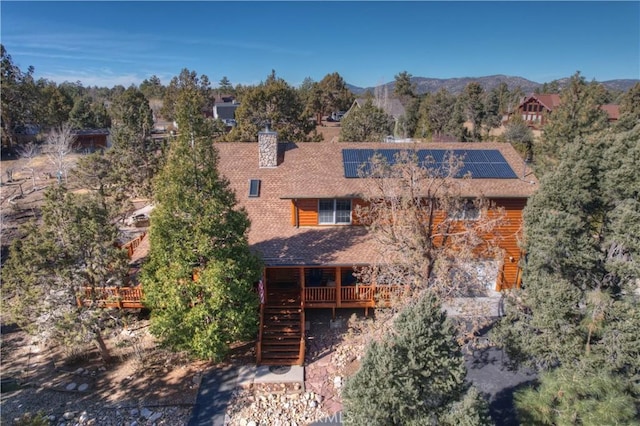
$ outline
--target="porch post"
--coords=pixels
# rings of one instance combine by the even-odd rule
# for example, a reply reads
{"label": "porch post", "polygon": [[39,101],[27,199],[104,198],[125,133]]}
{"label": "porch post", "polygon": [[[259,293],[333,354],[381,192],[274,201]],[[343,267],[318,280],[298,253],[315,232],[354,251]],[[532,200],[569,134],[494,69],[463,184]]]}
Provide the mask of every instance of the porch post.
{"label": "porch post", "polygon": [[336,277],[335,282],[336,280],[336,303],[337,307],[341,307],[341,272],[342,268],[340,266],[336,267]]}
{"label": "porch post", "polygon": [[262,273],[262,278],[264,293],[264,304],[267,304],[268,302],[268,284],[266,279],[267,273],[267,267],[264,267]]}
{"label": "porch post", "polygon": [[301,307],[304,308],[305,304],[305,285],[306,287],[305,279],[305,270],[304,266],[299,268],[300,280],[300,289],[301,293],[300,296],[301,303]]}

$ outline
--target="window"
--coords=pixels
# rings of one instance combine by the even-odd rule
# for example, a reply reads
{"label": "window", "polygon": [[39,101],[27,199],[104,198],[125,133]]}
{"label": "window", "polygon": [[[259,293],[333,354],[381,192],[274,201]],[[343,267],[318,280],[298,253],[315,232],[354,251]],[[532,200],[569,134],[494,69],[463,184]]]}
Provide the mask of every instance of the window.
{"label": "window", "polygon": [[351,224],[351,199],[319,199],[318,214],[318,220],[319,224]]}
{"label": "window", "polygon": [[249,197],[259,197],[260,189],[260,185],[261,181],[258,179],[251,179],[249,183]]}
{"label": "window", "polygon": [[462,205],[455,211],[449,213],[450,219],[457,220],[478,220],[480,216],[480,212],[478,207],[473,200],[470,199],[463,201]]}

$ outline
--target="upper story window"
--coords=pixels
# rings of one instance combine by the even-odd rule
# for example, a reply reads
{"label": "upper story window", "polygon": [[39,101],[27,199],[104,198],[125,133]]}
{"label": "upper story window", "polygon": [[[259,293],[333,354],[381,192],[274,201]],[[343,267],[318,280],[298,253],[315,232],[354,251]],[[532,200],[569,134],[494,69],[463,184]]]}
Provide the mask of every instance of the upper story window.
{"label": "upper story window", "polygon": [[318,209],[318,224],[351,224],[351,199],[320,199]]}
{"label": "upper story window", "polygon": [[480,209],[473,200],[469,199],[464,201],[460,207],[454,211],[449,213],[449,218],[453,220],[478,220],[480,217]]}

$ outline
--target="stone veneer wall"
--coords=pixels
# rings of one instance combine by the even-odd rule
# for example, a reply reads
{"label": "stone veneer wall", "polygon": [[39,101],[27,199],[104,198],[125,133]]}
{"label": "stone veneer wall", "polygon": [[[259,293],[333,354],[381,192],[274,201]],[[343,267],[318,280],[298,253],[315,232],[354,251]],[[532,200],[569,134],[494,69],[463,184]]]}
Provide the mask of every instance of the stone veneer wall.
{"label": "stone veneer wall", "polygon": [[278,147],[277,132],[266,131],[258,133],[259,166],[261,168],[273,168],[277,167],[278,153]]}

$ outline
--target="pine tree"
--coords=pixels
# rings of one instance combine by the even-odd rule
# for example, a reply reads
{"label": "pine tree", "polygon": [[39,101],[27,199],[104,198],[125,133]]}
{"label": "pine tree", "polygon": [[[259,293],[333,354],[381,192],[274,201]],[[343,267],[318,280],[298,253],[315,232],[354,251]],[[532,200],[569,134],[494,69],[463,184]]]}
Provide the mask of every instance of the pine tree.
{"label": "pine tree", "polygon": [[559,162],[562,157],[561,151],[566,144],[582,143],[583,139],[606,128],[608,124],[607,114],[599,107],[604,103],[606,94],[605,89],[595,82],[587,83],[579,72],[572,76],[567,86],[560,93],[561,103],[549,116],[546,124],[541,142],[537,147],[536,160],[537,165],[536,170],[539,176],[553,169]]}
{"label": "pine tree", "polygon": [[76,297],[82,286],[97,288],[107,285],[112,286],[122,285],[128,268],[125,252],[117,247],[117,228],[111,223],[109,212],[100,198],[92,194],[77,195],[70,193],[62,186],[54,186],[47,191],[43,208],[43,222],[39,227],[34,223],[28,224],[23,230],[23,237],[12,244],[9,257],[3,269],[3,293],[4,305],[14,321],[43,339],[61,342],[70,347],[92,339],[99,345],[104,360],[108,361],[109,355],[101,337],[101,308],[77,306]]}
{"label": "pine tree", "polygon": [[517,392],[515,396],[516,407],[520,421],[524,424],[574,425],[628,425],[637,424],[635,404],[631,384],[613,375],[606,370],[596,369],[587,365],[562,367],[542,375],[536,388],[530,388]]}
{"label": "pine tree", "polygon": [[468,401],[463,406],[459,405],[466,393],[464,360],[459,347],[454,338],[455,332],[435,296],[426,293],[413,305],[406,307],[394,323],[394,330],[379,342],[372,342],[365,355],[361,367],[356,374],[347,380],[342,396],[345,408],[345,416],[349,424],[364,425],[451,424],[457,413],[462,417],[484,419],[472,424],[486,424],[486,410],[481,403],[475,404]]}
{"label": "pine tree", "polygon": [[261,269],[259,259],[248,250],[247,231],[250,224],[246,212],[237,208],[235,194],[217,171],[217,152],[212,144],[210,123],[199,113],[204,99],[197,87],[184,87],[177,96],[176,113],[180,134],[171,144],[167,161],[157,178],[154,193],[156,207],[151,217],[150,242],[150,261],[144,266],[142,281],[145,291],[145,302],[152,310],[151,331],[170,347],[179,350],[185,350],[200,358],[219,360],[226,354],[229,344],[240,339],[252,338],[257,329],[257,313],[258,301],[252,285],[259,279]]}
{"label": "pine tree", "polygon": [[[504,345],[513,360],[536,366],[543,370],[558,370],[544,378],[554,385],[562,375],[583,364],[597,373],[586,375],[594,381],[594,387],[604,379],[597,374],[601,372],[609,382],[636,382],[640,374],[640,342],[637,338],[637,331],[640,326],[640,304],[636,294],[640,270],[640,202],[640,176],[636,170],[640,153],[637,142],[640,138],[640,124],[630,131],[612,132],[606,131],[564,146],[557,167],[542,179],[540,189],[530,201],[524,212],[527,260],[523,272],[523,288],[508,298],[507,316],[501,320],[494,332],[494,338]],[[615,399],[619,389],[607,385],[599,388],[597,397]],[[571,405],[570,410],[583,411],[582,396],[562,402]],[[629,391],[638,395],[636,388]]]}
{"label": "pine tree", "polygon": [[382,141],[384,137],[393,133],[394,123],[393,118],[378,107],[374,105],[372,101],[368,100],[363,106],[350,112],[347,116],[344,117],[341,123],[340,138],[341,141],[359,142],[370,141]]}

